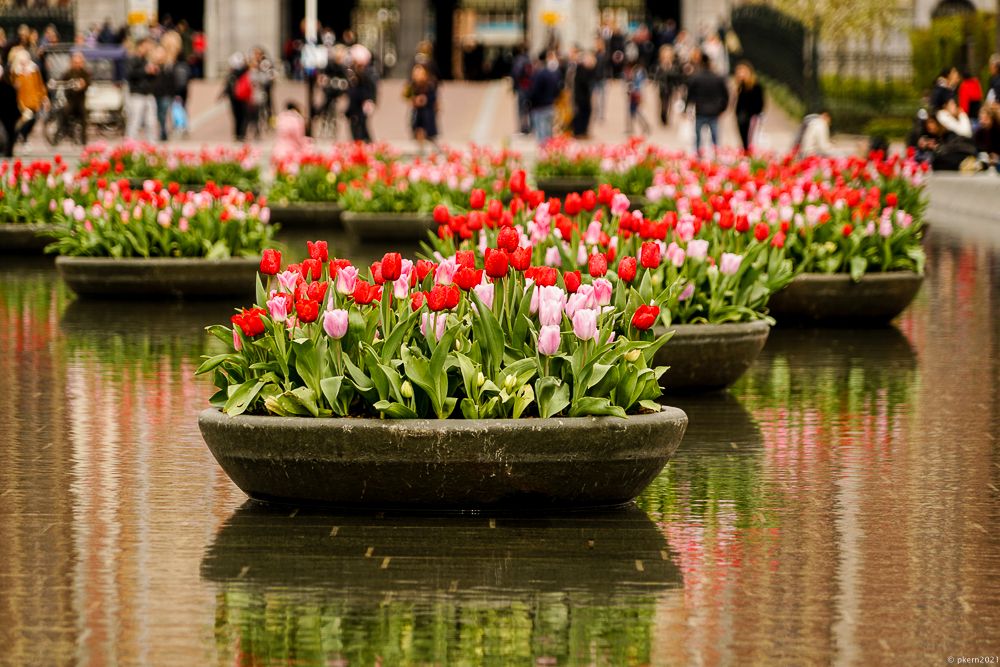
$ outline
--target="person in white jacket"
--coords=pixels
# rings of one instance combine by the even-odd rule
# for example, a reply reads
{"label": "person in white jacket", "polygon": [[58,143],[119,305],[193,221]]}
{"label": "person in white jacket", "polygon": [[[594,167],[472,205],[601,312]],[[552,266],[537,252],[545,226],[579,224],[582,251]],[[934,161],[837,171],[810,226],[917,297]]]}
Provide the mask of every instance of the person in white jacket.
{"label": "person in white jacket", "polygon": [[801,138],[798,144],[799,153],[804,156],[811,155],[828,156],[834,152],[830,137],[830,127],[831,117],[829,112],[808,115],[803,121]]}
{"label": "person in white jacket", "polygon": [[936,114],[936,118],[941,125],[947,132],[951,132],[960,137],[971,138],[973,134],[972,126],[969,117],[961,108],[955,99],[950,99],[945,104]]}

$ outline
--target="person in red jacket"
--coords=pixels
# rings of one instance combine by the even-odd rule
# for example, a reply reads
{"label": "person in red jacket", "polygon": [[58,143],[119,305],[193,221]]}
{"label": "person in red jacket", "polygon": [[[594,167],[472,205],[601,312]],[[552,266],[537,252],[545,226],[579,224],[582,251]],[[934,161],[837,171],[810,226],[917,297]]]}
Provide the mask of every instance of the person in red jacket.
{"label": "person in red jacket", "polygon": [[978,118],[983,98],[983,91],[979,80],[967,70],[962,70],[962,80],[958,88],[958,100],[960,108],[971,118]]}

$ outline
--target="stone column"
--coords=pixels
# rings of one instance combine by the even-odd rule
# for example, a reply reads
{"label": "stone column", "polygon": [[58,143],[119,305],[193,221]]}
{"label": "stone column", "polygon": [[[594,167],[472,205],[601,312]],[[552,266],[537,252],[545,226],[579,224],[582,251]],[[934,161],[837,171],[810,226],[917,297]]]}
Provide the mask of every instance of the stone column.
{"label": "stone column", "polygon": [[245,51],[254,46],[262,46],[276,62],[281,58],[281,3],[270,0],[205,0],[205,30],[207,39],[205,61],[206,77],[212,78],[224,75],[229,56],[236,51]]}
{"label": "stone column", "polygon": [[592,47],[597,30],[599,16],[597,0],[527,0],[528,20],[528,40],[533,58],[546,46],[549,30],[543,21],[543,15],[550,13],[558,17],[555,29],[559,36],[561,47],[564,52],[572,46],[577,45],[584,49]]}
{"label": "stone column", "polygon": [[394,68],[394,72],[401,77],[407,76],[413,61],[418,43],[427,36],[426,18],[427,14],[427,0],[398,0],[399,15],[398,38],[397,44],[398,66]]}

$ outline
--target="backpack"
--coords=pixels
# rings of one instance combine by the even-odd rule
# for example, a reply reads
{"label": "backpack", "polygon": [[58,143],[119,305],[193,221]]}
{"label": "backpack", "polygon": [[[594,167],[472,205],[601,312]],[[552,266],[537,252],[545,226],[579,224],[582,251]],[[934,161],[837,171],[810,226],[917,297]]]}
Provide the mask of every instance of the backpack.
{"label": "backpack", "polygon": [[242,74],[234,83],[233,94],[236,99],[243,102],[248,102],[251,100],[253,92],[253,88],[248,71]]}

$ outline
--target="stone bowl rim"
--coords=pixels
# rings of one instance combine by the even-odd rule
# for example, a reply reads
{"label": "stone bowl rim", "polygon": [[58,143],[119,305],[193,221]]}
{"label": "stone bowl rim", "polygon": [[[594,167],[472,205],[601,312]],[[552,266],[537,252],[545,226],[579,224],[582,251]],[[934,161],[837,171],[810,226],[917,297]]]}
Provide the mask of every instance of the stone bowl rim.
{"label": "stone bowl rim", "polygon": [[693,334],[718,334],[722,333],[733,334],[758,334],[770,330],[772,326],[765,318],[743,322],[708,323],[692,324],[673,324],[669,326],[659,326],[654,329],[657,335],[673,331],[675,338]]}
{"label": "stone bowl rim", "polygon": [[409,430],[427,433],[477,433],[492,425],[529,432],[554,428],[560,429],[586,427],[597,424],[645,425],[663,422],[683,422],[686,426],[688,419],[687,414],[679,408],[664,405],[660,412],[631,415],[625,418],[596,416],[505,419],[392,419],[340,417],[323,418],[305,417],[284,417],[269,415],[245,415],[229,416],[216,407],[206,408],[199,412],[198,423],[257,426],[267,425],[268,429],[284,426],[317,430],[338,430],[360,428],[391,430]]}
{"label": "stone bowl rim", "polygon": [[221,265],[260,265],[261,256],[247,257],[232,257],[228,259],[216,259],[185,257],[154,257],[150,258],[136,257],[115,258],[107,257],[94,257],[61,255],[55,258],[57,266],[79,266],[122,265],[126,264],[155,266],[160,265],[180,266],[185,264],[198,265],[216,264]]}

